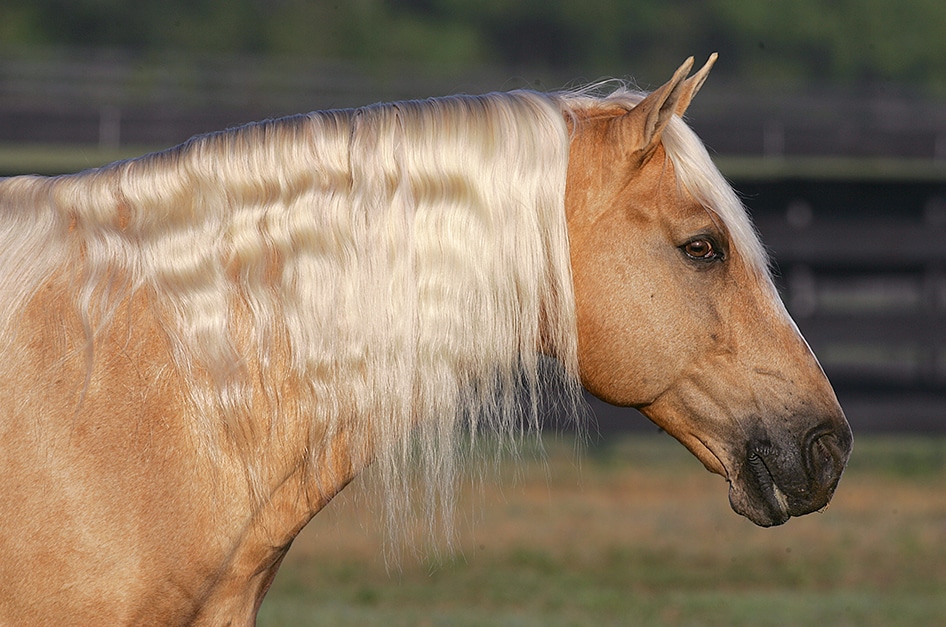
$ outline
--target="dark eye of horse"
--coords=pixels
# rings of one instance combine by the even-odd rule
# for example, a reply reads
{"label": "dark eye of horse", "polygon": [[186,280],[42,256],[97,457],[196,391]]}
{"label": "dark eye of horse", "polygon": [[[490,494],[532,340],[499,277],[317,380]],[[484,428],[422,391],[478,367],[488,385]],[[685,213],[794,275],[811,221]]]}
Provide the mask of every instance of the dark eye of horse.
{"label": "dark eye of horse", "polygon": [[699,238],[686,243],[682,248],[686,255],[693,259],[703,261],[711,261],[721,259],[722,255],[716,248],[711,240],[703,238]]}

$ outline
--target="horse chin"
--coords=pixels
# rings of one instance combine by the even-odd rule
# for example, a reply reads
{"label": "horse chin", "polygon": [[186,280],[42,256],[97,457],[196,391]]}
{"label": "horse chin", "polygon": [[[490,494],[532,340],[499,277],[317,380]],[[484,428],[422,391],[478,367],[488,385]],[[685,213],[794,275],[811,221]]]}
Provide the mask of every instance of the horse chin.
{"label": "horse chin", "polygon": [[730,482],[729,501],[733,511],[747,518],[758,526],[769,527],[781,525],[788,521],[791,516],[788,511],[788,502],[784,493],[768,474],[768,478],[757,479],[754,486],[741,486],[735,483]]}
{"label": "horse chin", "polygon": [[735,512],[747,518],[759,526],[768,527],[784,524],[790,517],[788,499],[773,477],[760,453],[749,452],[740,472],[735,480],[723,460],[709,445],[692,435],[690,437],[678,438],[703,464],[706,469],[726,478],[730,485],[729,495],[730,505]]}

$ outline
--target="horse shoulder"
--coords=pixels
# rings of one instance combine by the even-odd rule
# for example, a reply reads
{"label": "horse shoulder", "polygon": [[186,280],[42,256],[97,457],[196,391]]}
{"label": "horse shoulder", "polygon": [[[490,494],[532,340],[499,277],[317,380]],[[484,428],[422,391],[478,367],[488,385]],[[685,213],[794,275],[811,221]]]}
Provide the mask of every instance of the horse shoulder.
{"label": "horse shoulder", "polygon": [[[188,581],[159,581],[162,574],[177,571],[177,563],[199,564],[211,537],[212,515],[202,506],[201,479],[202,469],[184,425],[185,414],[181,383],[168,365],[167,345],[140,299],[130,300],[115,311],[112,325],[90,346],[67,279],[61,276],[51,279],[37,291],[7,333],[0,384],[0,430],[4,443],[0,457],[0,528],[0,578],[3,588],[0,615],[19,624],[44,623],[60,618],[70,623],[87,616],[91,624],[117,624],[134,619],[134,607],[146,607],[145,597],[151,597],[151,617],[173,619],[170,608],[186,601]],[[29,568],[23,568],[20,560],[29,558]]]}

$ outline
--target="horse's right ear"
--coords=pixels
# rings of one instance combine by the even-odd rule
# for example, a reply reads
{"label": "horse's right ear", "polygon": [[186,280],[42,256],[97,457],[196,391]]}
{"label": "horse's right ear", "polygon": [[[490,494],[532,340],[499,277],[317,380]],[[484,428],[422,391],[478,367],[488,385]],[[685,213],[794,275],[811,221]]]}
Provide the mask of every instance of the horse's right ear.
{"label": "horse's right ear", "polygon": [[716,59],[715,52],[700,71],[688,80],[687,77],[695,61],[691,56],[677,70],[669,81],[646,97],[626,114],[614,120],[612,130],[616,135],[614,139],[621,150],[627,153],[647,153],[657,144],[664,129],[674,114],[682,115],[693,97],[702,85]]}

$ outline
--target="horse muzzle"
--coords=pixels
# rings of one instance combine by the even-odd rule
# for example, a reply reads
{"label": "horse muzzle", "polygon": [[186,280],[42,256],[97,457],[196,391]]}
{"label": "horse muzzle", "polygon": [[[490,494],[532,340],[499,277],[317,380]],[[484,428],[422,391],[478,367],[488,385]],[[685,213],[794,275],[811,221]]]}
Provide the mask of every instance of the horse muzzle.
{"label": "horse muzzle", "polygon": [[799,516],[824,509],[832,498],[852,449],[853,437],[845,418],[810,429],[797,443],[769,437],[754,438],[748,441],[739,461],[735,461],[730,471],[730,503],[734,511],[748,518],[756,524],[765,527],[783,524],[792,516]]}

